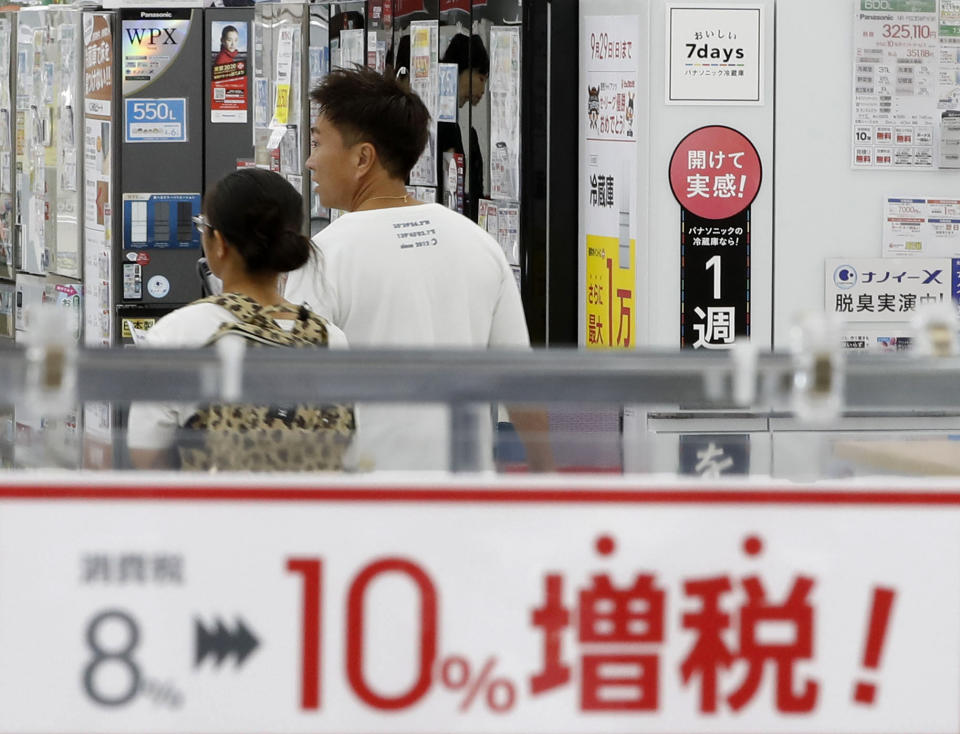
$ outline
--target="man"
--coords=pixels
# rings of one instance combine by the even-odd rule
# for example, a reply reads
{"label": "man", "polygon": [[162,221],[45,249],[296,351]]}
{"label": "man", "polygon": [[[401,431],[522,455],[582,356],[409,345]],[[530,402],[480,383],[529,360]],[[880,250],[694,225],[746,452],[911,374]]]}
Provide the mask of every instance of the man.
{"label": "man", "polygon": [[[426,145],[429,114],[419,97],[392,78],[367,69],[335,70],[310,94],[320,111],[311,132],[311,155],[306,163],[322,205],[347,211],[314,238],[318,256],[288,279],[285,296],[294,303],[304,303],[343,329],[352,347],[436,348],[529,348],[529,342],[519,292],[505,257],[495,241],[466,218],[438,204],[424,204],[409,197],[404,182]],[[356,463],[382,469],[449,469],[448,414],[445,408],[417,406],[363,406],[357,408]],[[514,409],[510,416],[527,443],[531,469],[552,469],[548,444],[534,440],[536,432],[545,440],[547,423],[543,412]],[[490,419],[478,418],[482,431],[484,467],[492,467]]]}
{"label": "man", "polygon": [[[489,57],[480,35],[455,34],[451,40],[440,62],[458,65],[457,100],[458,109],[462,110],[468,101],[476,108],[485,93],[490,67]],[[479,200],[485,196],[484,189],[483,158],[476,129],[471,125],[469,130],[468,197],[466,211],[473,222],[478,220]],[[438,126],[438,139],[440,182],[442,187],[446,180],[443,170],[443,152],[465,153],[460,126],[457,122],[440,122]]]}

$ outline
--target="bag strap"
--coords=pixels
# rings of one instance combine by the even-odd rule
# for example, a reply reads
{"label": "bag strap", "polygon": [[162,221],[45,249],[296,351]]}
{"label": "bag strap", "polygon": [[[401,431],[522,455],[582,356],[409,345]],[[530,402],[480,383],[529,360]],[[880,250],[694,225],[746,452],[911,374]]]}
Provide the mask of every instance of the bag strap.
{"label": "bag strap", "polygon": [[[285,302],[265,307],[249,296],[236,293],[226,293],[197,300],[193,303],[212,303],[228,311],[237,318],[238,322],[224,322],[206,343],[211,344],[227,333],[238,333],[255,338],[260,341],[288,346],[295,346],[304,342],[325,347],[328,343],[328,331],[322,318],[311,312],[304,305],[298,306]],[[274,315],[293,313],[297,314],[293,329],[289,332],[284,329],[274,320]]]}

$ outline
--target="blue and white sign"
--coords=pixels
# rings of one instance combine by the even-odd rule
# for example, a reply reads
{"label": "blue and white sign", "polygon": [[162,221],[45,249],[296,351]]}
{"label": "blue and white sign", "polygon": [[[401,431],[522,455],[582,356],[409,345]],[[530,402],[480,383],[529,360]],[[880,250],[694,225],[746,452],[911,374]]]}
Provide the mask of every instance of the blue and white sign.
{"label": "blue and white sign", "polygon": [[847,322],[910,322],[919,308],[933,304],[950,303],[954,294],[954,265],[950,258],[825,258],[824,310],[829,313],[835,313]]}
{"label": "blue and white sign", "polygon": [[187,106],[185,98],[148,99],[142,98],[126,98],[124,106],[124,119],[125,143],[187,142]]}
{"label": "blue and white sign", "polygon": [[201,211],[201,194],[193,192],[187,193],[123,193],[123,250],[162,249],[200,249],[201,238],[192,220]]}

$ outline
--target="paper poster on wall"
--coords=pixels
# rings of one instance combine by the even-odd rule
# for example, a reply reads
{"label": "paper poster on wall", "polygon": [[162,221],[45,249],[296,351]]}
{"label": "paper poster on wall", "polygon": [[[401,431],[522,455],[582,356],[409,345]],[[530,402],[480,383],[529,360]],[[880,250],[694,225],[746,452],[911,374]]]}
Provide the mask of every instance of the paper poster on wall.
{"label": "paper poster on wall", "polygon": [[290,115],[290,94],[293,71],[294,42],[295,30],[292,26],[286,25],[279,29],[277,45],[277,59],[274,83],[275,95],[271,125],[286,125]]}
{"label": "paper poster on wall", "polygon": [[866,323],[849,324],[841,336],[841,349],[847,352],[867,354],[892,354],[908,352],[912,347],[916,330],[904,323],[894,323],[882,325],[877,325]]}
{"label": "paper poster on wall", "polygon": [[246,123],[248,110],[248,23],[240,21],[212,21],[210,26],[211,32],[211,56],[210,119],[211,123]]}
{"label": "paper poster on wall", "polygon": [[65,321],[75,341],[79,342],[81,336],[82,316],[83,311],[82,306],[84,297],[83,286],[78,284],[56,283],[45,283],[42,302],[46,304],[53,304],[64,311]]}
{"label": "paper poster on wall", "polygon": [[200,236],[192,221],[192,217],[199,215],[201,207],[201,195],[197,193],[124,193],[123,198],[123,249],[134,250],[150,248],[169,249],[200,248]]}
{"label": "paper poster on wall", "polygon": [[734,215],[720,219],[704,219],[681,207],[681,325],[680,329],[681,347],[713,350],[730,348],[738,337],[749,338],[751,333],[750,290],[751,220],[749,207]]}
{"label": "paper poster on wall", "polygon": [[683,138],[675,150],[670,163],[670,187],[680,207],[680,326],[681,346],[697,349],[729,349],[740,336],[749,339],[751,319],[751,225],[750,206],[758,193],[762,180],[762,166],[758,152],[748,138],[738,131],[724,126],[714,125],[697,129]]}
{"label": "paper poster on wall", "polygon": [[901,197],[886,197],[884,201],[883,232],[883,256],[952,257],[960,257],[960,199],[953,198]]}
{"label": "paper poster on wall", "polygon": [[838,315],[843,321],[860,322],[910,322],[919,307],[952,302],[954,289],[953,284],[956,280],[956,263],[949,258],[916,258],[902,259],[880,258],[827,258],[824,265],[824,311]]}
{"label": "paper poster on wall", "polygon": [[937,94],[939,117],[939,167],[944,168],[960,168],[960,2],[956,0],[941,0],[939,23],[939,48]]}
{"label": "paper poster on wall", "polygon": [[410,183],[414,185],[437,186],[437,127],[438,85],[438,21],[415,21],[410,23],[411,55],[410,86],[419,95],[430,113],[431,118],[428,130],[428,143],[423,153],[410,173]]}
{"label": "paper poster on wall", "polygon": [[364,31],[361,27],[357,29],[344,29],[340,31],[340,44],[341,56],[339,65],[343,68],[348,69],[352,69],[356,66],[363,66],[365,61],[364,50]]}
{"label": "paper poster on wall", "polygon": [[495,26],[490,29],[490,68],[489,87],[490,109],[490,198],[511,200],[519,198],[520,157],[520,29],[515,26],[505,27]]}
{"label": "paper poster on wall", "polygon": [[854,45],[852,163],[854,168],[928,169],[937,167],[936,144],[939,116],[937,108],[938,62],[939,54],[937,0],[919,0],[886,2],[882,5],[875,0],[859,0],[854,7]]}
{"label": "paper poster on wall", "polygon": [[84,341],[86,346],[110,346],[113,340],[112,295],[112,245],[111,206],[113,185],[112,104],[114,86],[113,71],[113,37],[110,15],[86,12],[83,17],[84,51],[84,134],[83,138],[84,244]]}
{"label": "paper poster on wall", "polygon": [[367,32],[367,66],[382,74],[384,73],[386,60],[386,41],[378,39],[376,31],[371,30]]}
{"label": "paper poster on wall", "polygon": [[[633,164],[634,144],[594,141],[588,140],[587,165],[581,175],[581,205],[585,214],[586,250],[585,269],[586,317],[585,332],[587,348],[630,348],[636,345],[636,223],[633,215],[637,168]],[[497,217],[502,221],[504,209],[498,208]]]}
{"label": "paper poster on wall", "polygon": [[121,58],[122,94],[126,97],[143,89],[167,69],[179,54],[190,32],[192,11],[188,9],[146,10],[123,10],[121,24],[122,54]]}
{"label": "paper poster on wall", "polygon": [[[579,198],[584,228],[584,340],[588,349],[627,348],[636,347],[637,310],[636,277],[636,234],[637,150],[636,111],[640,101],[635,98],[639,73],[639,54],[609,54],[597,52],[596,39],[603,38],[621,48],[639,48],[640,20],[638,16],[586,16],[581,38],[581,57],[586,60],[581,100],[585,141],[585,159],[580,168]],[[495,210],[487,216],[500,219],[500,212]]]}
{"label": "paper poster on wall", "polygon": [[11,338],[15,336],[15,297],[16,291],[14,283],[8,283],[0,282],[0,336]]}
{"label": "paper poster on wall", "polygon": [[[760,4],[734,3],[729,5],[694,3],[669,3],[666,7],[666,104],[742,105],[762,105],[764,101],[764,6]],[[608,55],[641,53],[637,46],[618,47],[606,37],[601,36],[594,39],[593,53]]]}
{"label": "paper poster on wall", "polygon": [[458,65],[442,63],[438,65],[438,102],[437,121],[456,123],[457,119]]}
{"label": "paper poster on wall", "polygon": [[9,19],[0,17],[0,278],[13,278],[15,273],[14,254],[14,219],[15,215],[13,182],[14,162],[13,157],[14,146],[12,118],[13,102],[10,87],[10,76],[11,36],[13,27]]}
{"label": "paper poster on wall", "polygon": [[497,238],[510,266],[519,267],[520,263],[519,223],[520,215],[519,206],[504,201],[499,203],[497,210],[498,229]]}

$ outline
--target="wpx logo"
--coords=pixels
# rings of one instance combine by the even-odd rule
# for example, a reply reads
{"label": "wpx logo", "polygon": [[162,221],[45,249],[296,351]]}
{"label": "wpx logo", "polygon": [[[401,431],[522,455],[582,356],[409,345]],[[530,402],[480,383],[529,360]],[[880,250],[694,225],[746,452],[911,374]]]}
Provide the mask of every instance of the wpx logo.
{"label": "wpx logo", "polygon": [[849,265],[843,264],[836,268],[833,275],[833,279],[835,286],[839,289],[844,290],[849,289],[857,285],[859,279],[857,271],[855,268]]}

